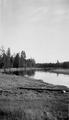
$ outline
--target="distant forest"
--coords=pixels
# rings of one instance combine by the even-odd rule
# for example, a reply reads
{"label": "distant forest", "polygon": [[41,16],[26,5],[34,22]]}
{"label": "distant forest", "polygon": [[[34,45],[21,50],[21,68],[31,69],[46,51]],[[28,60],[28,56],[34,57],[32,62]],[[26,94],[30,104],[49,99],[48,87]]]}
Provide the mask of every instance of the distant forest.
{"label": "distant forest", "polygon": [[62,62],[50,63],[44,63],[40,64],[42,63],[37,63],[36,66],[38,68],[45,68],[43,69],[47,68],[51,68],[49,69],[54,68],[58,68],[69,69],[69,61],[64,61],[66,62]]}
{"label": "distant forest", "polygon": [[9,47],[6,51],[3,46],[2,48],[1,46],[0,51],[0,68],[4,68],[2,69],[7,68],[25,68],[29,67],[38,68],[44,68],[42,69],[51,68],[62,68],[66,69],[69,68],[69,61],[61,62],[59,62],[58,59],[56,63],[36,63],[36,61],[35,60],[31,58],[27,59],[26,56],[26,52],[23,50],[20,52],[13,55],[12,56],[11,51]]}
{"label": "distant forest", "polygon": [[9,47],[6,51],[3,46],[2,48],[1,46],[0,51],[0,68],[14,68],[25,67],[23,68],[28,67],[35,67],[35,60],[31,58],[27,59],[26,58],[26,54],[24,50],[23,49],[20,53],[16,53],[15,55],[15,52],[13,56],[11,53],[11,51]]}

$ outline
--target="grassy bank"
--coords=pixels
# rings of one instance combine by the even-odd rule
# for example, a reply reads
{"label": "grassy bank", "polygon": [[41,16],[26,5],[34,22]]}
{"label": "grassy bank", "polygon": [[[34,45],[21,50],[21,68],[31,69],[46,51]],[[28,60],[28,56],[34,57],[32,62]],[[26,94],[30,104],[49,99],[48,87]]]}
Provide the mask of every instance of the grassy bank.
{"label": "grassy bank", "polygon": [[[41,80],[37,80],[25,77],[18,76],[14,75],[8,75],[0,73],[0,120],[68,120],[68,114],[69,96],[68,98],[69,93],[69,89],[64,86],[55,86],[51,84],[45,83]],[[67,90],[67,92],[62,92],[63,90]],[[29,88],[31,89],[26,89]],[[34,88],[36,89],[33,89]]]}

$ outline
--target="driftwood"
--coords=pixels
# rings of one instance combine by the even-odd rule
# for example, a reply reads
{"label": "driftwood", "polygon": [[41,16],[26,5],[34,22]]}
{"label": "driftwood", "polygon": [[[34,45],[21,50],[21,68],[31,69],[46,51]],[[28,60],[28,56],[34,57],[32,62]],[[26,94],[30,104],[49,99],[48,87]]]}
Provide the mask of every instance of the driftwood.
{"label": "driftwood", "polygon": [[50,91],[59,92],[64,93],[69,92],[69,90],[65,89],[67,90],[62,89],[58,89],[50,88],[41,88],[29,87],[18,87],[18,89],[21,89],[32,90],[39,92]]}

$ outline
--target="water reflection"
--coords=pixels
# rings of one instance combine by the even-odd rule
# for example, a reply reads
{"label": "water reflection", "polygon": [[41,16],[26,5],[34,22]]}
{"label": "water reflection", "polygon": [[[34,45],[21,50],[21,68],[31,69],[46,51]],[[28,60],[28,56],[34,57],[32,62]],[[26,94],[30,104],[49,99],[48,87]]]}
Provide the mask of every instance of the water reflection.
{"label": "water reflection", "polygon": [[56,73],[58,78],[59,74],[59,73]]}
{"label": "water reflection", "polygon": [[26,76],[34,76],[35,74],[35,70],[26,70],[22,71],[14,71],[12,74],[24,76],[28,75]]}

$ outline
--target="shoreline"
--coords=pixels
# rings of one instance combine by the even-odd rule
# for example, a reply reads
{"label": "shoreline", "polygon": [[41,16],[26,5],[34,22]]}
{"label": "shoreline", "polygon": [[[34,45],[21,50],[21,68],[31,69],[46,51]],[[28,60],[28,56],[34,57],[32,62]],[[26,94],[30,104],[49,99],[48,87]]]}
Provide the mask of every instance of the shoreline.
{"label": "shoreline", "polygon": [[[9,82],[11,87],[12,87],[11,80],[15,81],[14,82],[13,86],[14,84],[15,86],[14,87],[18,85],[20,85],[26,88],[28,87],[23,84],[25,84],[29,86],[29,87],[32,86],[32,82],[33,83],[33,87],[37,87],[41,89],[45,89],[43,88],[48,89],[48,87],[51,88],[56,88],[58,86],[58,88],[62,88],[60,87],[67,89],[65,88],[69,89],[67,86],[62,85],[56,85],[49,83],[44,82],[42,79],[37,79],[31,78],[24,76],[17,75],[13,74],[9,74],[3,73],[0,72],[0,80],[2,77],[3,80],[7,80],[7,83],[4,83],[8,85],[8,81]],[[56,71],[54,70],[50,71],[56,73],[57,69]],[[4,81],[1,80],[2,84],[3,84]],[[59,72],[59,71],[58,70],[58,72]],[[22,83],[21,84],[21,82],[22,82]],[[1,84],[0,83],[0,85],[1,85]],[[7,87],[8,87],[8,86],[7,85]]]}

